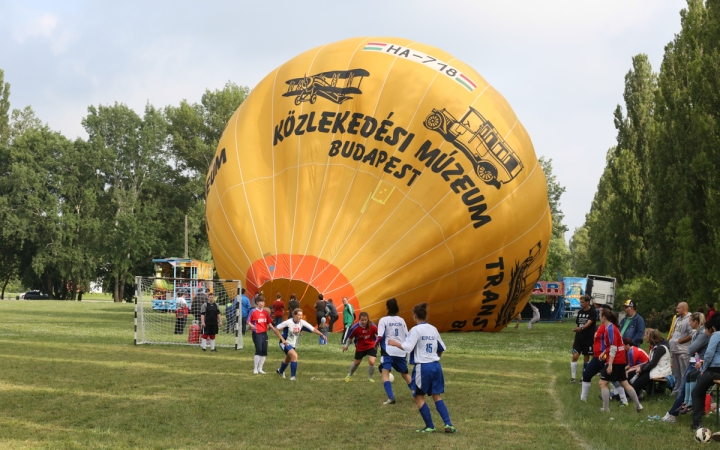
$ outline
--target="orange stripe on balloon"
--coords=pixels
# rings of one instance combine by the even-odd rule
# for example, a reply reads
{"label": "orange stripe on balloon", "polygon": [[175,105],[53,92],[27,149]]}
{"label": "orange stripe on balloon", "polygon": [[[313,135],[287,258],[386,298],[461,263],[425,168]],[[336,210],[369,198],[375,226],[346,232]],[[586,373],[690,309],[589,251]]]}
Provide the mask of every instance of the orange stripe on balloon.
{"label": "orange stripe on balloon", "polygon": [[[337,308],[340,318],[332,331],[342,331],[343,327],[342,322],[343,305],[337,301],[347,296],[349,302],[354,308],[358,317],[361,310],[352,285],[337,267],[327,261],[311,255],[294,255],[283,254],[279,255],[271,255],[255,261],[248,270],[246,274],[247,280],[247,290],[253,295],[260,290],[264,284],[275,279],[285,279],[293,281],[300,281],[308,284],[322,294],[332,291],[334,302]],[[290,258],[293,262],[294,274],[290,273]],[[317,278],[312,279],[313,274],[322,272]]]}

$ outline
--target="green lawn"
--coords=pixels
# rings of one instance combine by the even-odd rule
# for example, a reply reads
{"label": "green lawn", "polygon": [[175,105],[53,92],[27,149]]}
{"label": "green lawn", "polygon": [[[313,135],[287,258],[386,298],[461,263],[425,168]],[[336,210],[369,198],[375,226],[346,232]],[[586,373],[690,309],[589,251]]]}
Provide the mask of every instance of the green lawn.
{"label": "green lawn", "polygon": [[[534,331],[509,329],[500,333],[444,334],[448,350],[442,359],[446,381],[446,402],[458,434],[419,435],[413,432],[423,424],[408,391],[399,378],[394,385],[398,401],[394,406],[382,406],[385,396],[378,373],[374,385],[366,381],[366,363],[362,365],[351,383],[343,382],[352,357],[342,353],[334,335],[329,346],[319,346],[314,336],[301,339],[298,382],[285,381],[273,373],[282,355],[272,339],[264,377],[252,375],[252,344],[239,351],[223,349],[216,353],[203,353],[191,346],[133,346],[133,305],[102,302],[16,301],[0,301],[0,316],[5,320],[0,329],[0,448],[346,448],[573,449],[682,449],[694,447],[689,417],[683,415],[675,426],[648,420],[648,415],[664,415],[674,398],[646,399],[643,413],[611,403],[612,414],[601,414],[596,381],[587,404],[579,401],[580,385],[569,385],[571,324],[539,324]],[[431,408],[436,425],[442,425],[438,414]],[[705,421],[714,430],[714,418]]]}

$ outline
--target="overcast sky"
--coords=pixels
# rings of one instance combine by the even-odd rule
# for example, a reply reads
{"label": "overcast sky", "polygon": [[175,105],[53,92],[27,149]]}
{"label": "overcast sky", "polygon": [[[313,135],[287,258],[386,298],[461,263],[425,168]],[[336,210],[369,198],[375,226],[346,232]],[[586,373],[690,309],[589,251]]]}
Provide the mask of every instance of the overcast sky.
{"label": "overcast sky", "polygon": [[141,113],[147,101],[156,106],[176,105],[183,99],[198,103],[205,89],[220,89],[228,80],[251,88],[276,67],[300,53],[320,45],[356,36],[398,36],[438,47],[473,67],[507,99],[533,140],[537,155],[553,158],[554,172],[566,190],[561,203],[570,231],[583,224],[604,166],[606,151],[616,143],[612,112],[622,100],[624,77],[631,66],[631,56],[646,52],[657,71],[666,45],[680,29],[680,10],[687,5],[684,0],[610,0],[595,2],[581,0],[367,1],[359,2],[337,1],[135,1],[109,2],[0,0],[0,67],[11,86],[11,101],[13,109],[31,105],[40,119],[69,137],[87,137],[80,123],[90,105],[124,103]]}

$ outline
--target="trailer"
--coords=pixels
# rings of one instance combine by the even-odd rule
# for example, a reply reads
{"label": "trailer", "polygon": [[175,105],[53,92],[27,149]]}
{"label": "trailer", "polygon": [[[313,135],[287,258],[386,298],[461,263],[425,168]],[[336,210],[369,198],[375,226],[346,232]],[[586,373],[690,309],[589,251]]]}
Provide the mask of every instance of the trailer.
{"label": "trailer", "polygon": [[606,305],[612,310],[615,298],[615,286],[616,278],[597,275],[587,275],[586,294],[590,296],[596,305]]}

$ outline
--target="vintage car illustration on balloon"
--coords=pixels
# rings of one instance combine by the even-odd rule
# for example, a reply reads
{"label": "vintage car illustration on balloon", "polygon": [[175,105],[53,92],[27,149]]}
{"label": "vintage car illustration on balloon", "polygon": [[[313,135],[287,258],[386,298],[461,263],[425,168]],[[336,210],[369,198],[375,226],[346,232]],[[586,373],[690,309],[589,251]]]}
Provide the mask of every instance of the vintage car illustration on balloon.
{"label": "vintage car illustration on balloon", "polygon": [[514,179],[523,168],[521,160],[500,135],[497,129],[472,106],[468,110],[459,121],[445,109],[433,109],[424,122],[425,127],[439,133],[449,142],[464,153],[473,165],[475,171],[480,179],[485,183],[499,189],[502,184],[508,183]]}
{"label": "vintage car illustration on balloon", "polygon": [[309,101],[313,105],[316,101],[318,96],[325,98],[337,104],[341,104],[345,101],[353,98],[350,94],[361,94],[360,85],[364,77],[370,75],[369,72],[363,69],[353,69],[351,70],[322,72],[311,76],[305,76],[285,81],[288,86],[288,91],[281,95],[288,97],[295,96],[294,103],[299,106],[301,102]]}

